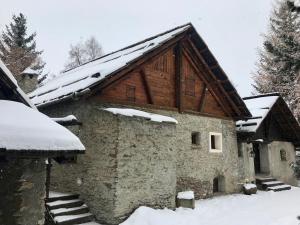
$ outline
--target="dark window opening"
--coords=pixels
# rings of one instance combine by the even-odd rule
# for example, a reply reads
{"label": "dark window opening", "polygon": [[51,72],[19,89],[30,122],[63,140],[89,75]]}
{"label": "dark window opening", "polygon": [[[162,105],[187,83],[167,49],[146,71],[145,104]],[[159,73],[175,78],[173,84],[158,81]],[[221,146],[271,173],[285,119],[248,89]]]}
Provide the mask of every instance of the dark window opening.
{"label": "dark window opening", "polygon": [[200,143],[200,133],[198,132],[193,132],[191,136],[192,142],[192,144],[197,145],[201,144]]}
{"label": "dark window opening", "polygon": [[126,97],[128,101],[135,102],[136,100],[136,92],[135,94],[136,90],[136,87],[131,85],[127,85],[126,88]]}
{"label": "dark window opening", "polygon": [[219,192],[219,181],[217,177],[213,179],[213,193],[215,193]]}
{"label": "dark window opening", "polygon": [[195,78],[192,74],[191,76],[186,77],[185,88],[185,94],[191,96],[195,96]]}
{"label": "dark window opening", "polygon": [[285,150],[281,149],[280,151],[280,155],[281,161],[287,161],[286,152]]}
{"label": "dark window opening", "polygon": [[211,149],[216,149],[216,147],[215,136],[213,135],[211,135]]}
{"label": "dark window opening", "polygon": [[242,143],[238,143],[238,157],[243,157],[242,147]]}

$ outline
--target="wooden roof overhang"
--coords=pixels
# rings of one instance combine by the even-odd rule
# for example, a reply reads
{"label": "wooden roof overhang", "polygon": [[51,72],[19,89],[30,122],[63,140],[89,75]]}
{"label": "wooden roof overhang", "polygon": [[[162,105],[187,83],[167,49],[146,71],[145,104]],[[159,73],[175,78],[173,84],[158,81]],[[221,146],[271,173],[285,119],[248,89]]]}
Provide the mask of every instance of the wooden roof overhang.
{"label": "wooden roof overhang", "polygon": [[[257,128],[255,132],[239,131],[237,131],[238,135],[238,139],[239,138],[250,141],[251,142],[256,139],[260,138],[258,135],[265,125],[271,124],[273,119],[279,126],[282,132],[282,135],[285,141],[292,142],[295,146],[296,147],[300,147],[300,126],[298,122],[282,97],[279,97],[276,102],[269,110],[268,114],[260,124],[258,128]],[[268,141],[272,141],[274,140],[270,140]]]}

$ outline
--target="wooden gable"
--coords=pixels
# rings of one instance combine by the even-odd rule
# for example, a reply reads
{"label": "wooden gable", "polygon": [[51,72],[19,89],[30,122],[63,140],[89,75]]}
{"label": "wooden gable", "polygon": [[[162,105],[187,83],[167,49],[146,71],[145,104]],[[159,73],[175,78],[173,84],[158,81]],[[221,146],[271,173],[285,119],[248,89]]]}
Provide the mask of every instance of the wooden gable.
{"label": "wooden gable", "polygon": [[[195,67],[197,59],[192,59],[194,56],[182,49],[178,51],[179,44],[177,42],[125,75],[123,79],[120,79],[102,90],[94,97],[103,102],[134,105],[144,107],[151,107],[178,110],[181,112],[195,113],[214,117],[227,118],[231,118],[230,109],[225,110],[220,103],[220,91],[216,92],[217,87],[213,84],[209,84],[206,77],[211,75],[203,66]],[[133,96],[128,96],[130,92]]]}

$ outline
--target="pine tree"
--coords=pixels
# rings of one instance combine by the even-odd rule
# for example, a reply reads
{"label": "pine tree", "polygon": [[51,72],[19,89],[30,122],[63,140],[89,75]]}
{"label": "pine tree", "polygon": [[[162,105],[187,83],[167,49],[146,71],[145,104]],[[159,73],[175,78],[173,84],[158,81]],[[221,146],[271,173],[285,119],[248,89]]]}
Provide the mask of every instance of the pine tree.
{"label": "pine tree", "polygon": [[[299,16],[296,11],[292,10],[286,0],[282,0],[277,3],[271,16],[269,32],[264,37],[265,40],[262,48],[259,53],[260,58],[257,64],[257,71],[253,78],[254,78],[254,87],[256,91],[260,93],[275,92],[279,92],[289,105],[292,111],[296,114],[297,103],[296,102],[296,79],[299,73],[300,65],[300,27]],[[297,117],[300,115],[294,115]]]}
{"label": "pine tree", "polygon": [[11,23],[5,27],[5,31],[3,31],[0,40],[0,58],[6,65],[17,79],[18,80],[19,76],[25,69],[30,68],[40,74],[45,64],[41,59],[41,55],[42,51],[37,51],[36,48],[36,40],[35,42],[36,33],[30,34],[32,35],[27,35],[27,21],[25,16],[21,13],[17,16],[13,15]]}

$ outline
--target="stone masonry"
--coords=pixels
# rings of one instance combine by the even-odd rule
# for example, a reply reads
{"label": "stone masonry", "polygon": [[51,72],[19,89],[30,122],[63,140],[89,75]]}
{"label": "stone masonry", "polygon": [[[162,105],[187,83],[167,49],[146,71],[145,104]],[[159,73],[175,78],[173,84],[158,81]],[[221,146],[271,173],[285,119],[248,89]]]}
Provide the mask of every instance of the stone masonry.
{"label": "stone masonry", "polygon": [[[73,114],[84,124],[80,126],[70,128],[81,140],[86,147],[86,154],[78,158],[76,163],[67,165],[53,166],[51,178],[51,189],[57,191],[79,193],[88,205],[99,221],[111,224],[117,224],[122,221],[141,205],[145,205],[157,208],[174,208],[177,191],[194,190],[197,198],[206,198],[213,195],[213,178],[218,177],[224,177],[224,193],[230,193],[240,191],[240,175],[238,171],[238,161],[235,122],[233,121],[180,113],[171,111],[139,109],[172,117],[178,120],[178,124],[150,122],[142,118],[118,116],[100,109],[111,106],[98,103],[88,100],[83,101],[71,102],[53,106],[43,110],[48,116],[57,117]],[[221,153],[209,153],[209,132],[217,132],[222,134],[223,149]],[[198,132],[200,136],[200,145],[193,145],[191,141],[191,132]]]}
{"label": "stone masonry", "polygon": [[9,159],[9,161],[0,161],[0,225],[40,225],[44,224],[44,216],[45,210],[44,206],[45,190],[45,181],[46,177],[45,162],[41,159],[37,160],[33,159]]}

